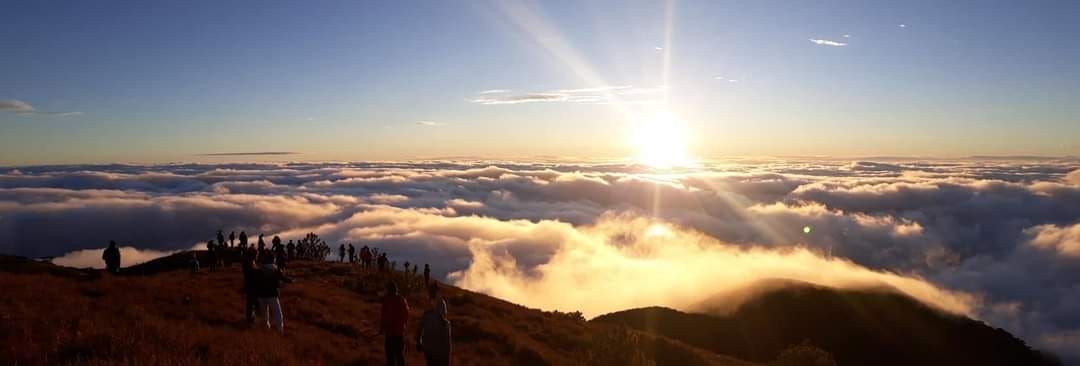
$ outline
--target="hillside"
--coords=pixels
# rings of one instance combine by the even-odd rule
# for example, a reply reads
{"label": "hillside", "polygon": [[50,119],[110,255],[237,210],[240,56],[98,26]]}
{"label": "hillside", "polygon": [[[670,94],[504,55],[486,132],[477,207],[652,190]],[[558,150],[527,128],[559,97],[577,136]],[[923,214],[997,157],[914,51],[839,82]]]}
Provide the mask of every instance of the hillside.
{"label": "hillside", "polygon": [[740,305],[733,313],[726,315],[689,314],[670,309],[655,307],[622,311],[597,317],[593,323],[618,324],[680,340],[704,349],[753,361],[769,361],[791,344],[806,341],[830,353],[839,365],[1052,365],[1058,363],[1053,357],[1039,353],[1005,331],[968,318],[942,313],[902,294],[879,290],[838,290],[801,283],[785,286],[775,286]]}
{"label": "hillside", "polygon": [[[0,299],[0,365],[90,365],[113,364],[165,365],[217,364],[240,365],[373,365],[382,363],[382,338],[377,333],[379,290],[385,279],[341,263],[291,262],[289,273],[296,281],[283,288],[281,297],[285,314],[286,334],[281,336],[262,328],[252,329],[243,321],[240,266],[191,275],[183,268],[191,253],[181,253],[127,269],[126,275],[109,275],[96,270],[71,269],[15,257],[0,256],[0,287],[6,292]],[[587,322],[579,316],[530,309],[481,294],[446,286],[442,291],[448,303],[455,341],[454,365],[721,365],[744,366],[753,364],[687,346],[681,342],[608,324]],[[412,308],[411,319],[417,319],[429,303],[417,288],[405,287]],[[410,364],[422,364],[421,355],[411,350],[407,355]]]}

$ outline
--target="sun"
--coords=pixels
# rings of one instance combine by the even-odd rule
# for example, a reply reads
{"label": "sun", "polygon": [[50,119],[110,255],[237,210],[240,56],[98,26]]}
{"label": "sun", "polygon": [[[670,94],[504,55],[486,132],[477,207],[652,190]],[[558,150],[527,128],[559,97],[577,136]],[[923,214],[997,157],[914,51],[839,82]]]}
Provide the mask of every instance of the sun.
{"label": "sun", "polygon": [[668,168],[690,166],[695,162],[688,150],[688,138],[686,128],[683,122],[668,112],[662,112],[642,120],[634,126],[631,143],[636,151],[636,160],[640,163],[656,168]]}

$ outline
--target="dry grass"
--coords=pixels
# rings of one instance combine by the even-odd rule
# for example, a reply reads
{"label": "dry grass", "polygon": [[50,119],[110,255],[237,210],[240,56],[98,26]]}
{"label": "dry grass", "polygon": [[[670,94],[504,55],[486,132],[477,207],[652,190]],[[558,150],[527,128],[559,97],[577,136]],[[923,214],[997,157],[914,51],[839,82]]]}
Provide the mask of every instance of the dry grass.
{"label": "dry grass", "polygon": [[[297,281],[283,288],[281,297],[286,319],[286,335],[278,335],[263,327],[250,327],[243,319],[240,269],[237,265],[218,272],[192,275],[181,269],[144,276],[87,275],[83,272],[36,268],[49,265],[33,263],[18,268],[5,263],[0,270],[0,287],[6,293],[0,299],[0,365],[94,365],[105,364],[172,365],[215,364],[242,365],[365,365],[382,363],[382,338],[377,332],[380,288],[385,279],[375,274],[366,274],[342,264],[295,262],[289,272]],[[644,365],[667,364],[748,365],[739,361],[711,355],[678,342],[586,322],[574,316],[531,309],[472,292],[444,286],[455,337],[454,365],[508,364],[519,365],[608,364]],[[414,321],[429,304],[421,290],[406,286]],[[406,353],[410,364],[422,364],[421,355],[413,350]]]}

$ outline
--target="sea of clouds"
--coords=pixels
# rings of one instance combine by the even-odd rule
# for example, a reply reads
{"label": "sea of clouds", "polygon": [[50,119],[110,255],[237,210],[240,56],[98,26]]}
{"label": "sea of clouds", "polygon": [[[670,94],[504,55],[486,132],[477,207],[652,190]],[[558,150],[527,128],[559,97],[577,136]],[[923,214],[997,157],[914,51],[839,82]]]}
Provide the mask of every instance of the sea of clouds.
{"label": "sea of clouds", "polygon": [[288,240],[312,231],[335,244],[342,242],[378,246],[400,262],[431,263],[437,274],[452,283],[537,308],[582,311],[588,316],[639,306],[660,305],[692,310],[718,294],[735,293],[762,279],[786,278],[839,287],[890,286],[943,309],[975,317],[1018,334],[1037,346],[1070,357],[1080,356],[1080,163],[1074,159],[972,159],[957,161],[879,159],[875,161],[741,159],[706,163],[695,169],[655,171],[640,166],[614,163],[518,162],[451,162],[114,165],[85,165],[0,168],[0,253],[34,257],[57,256],[56,264],[101,267],[99,250],[111,239],[122,243],[126,265],[201,245],[218,230],[279,235]]}

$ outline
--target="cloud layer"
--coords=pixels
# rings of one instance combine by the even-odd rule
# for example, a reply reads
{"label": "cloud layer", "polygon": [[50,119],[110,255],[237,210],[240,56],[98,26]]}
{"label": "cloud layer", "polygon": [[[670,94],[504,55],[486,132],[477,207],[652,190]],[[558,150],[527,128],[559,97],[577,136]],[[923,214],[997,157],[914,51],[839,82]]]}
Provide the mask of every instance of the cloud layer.
{"label": "cloud layer", "polygon": [[881,158],[870,161],[803,160],[740,160],[708,163],[699,170],[653,171],[643,166],[599,163],[457,162],[440,161],[387,163],[60,166],[0,168],[0,252],[31,256],[53,256],[73,252],[57,262],[98,264],[97,251],[111,239],[141,250],[138,260],[196,245],[220,229],[298,237],[312,230],[334,243],[346,241],[381,247],[400,261],[432,263],[437,274],[459,285],[532,306],[597,314],[633,306],[660,305],[691,309],[704,300],[765,278],[790,278],[837,287],[890,286],[943,309],[974,316],[1017,333],[1039,346],[1068,354],[1080,346],[1080,295],[1074,282],[1080,275],[1080,165],[1076,160],[1010,160],[917,161]]}

